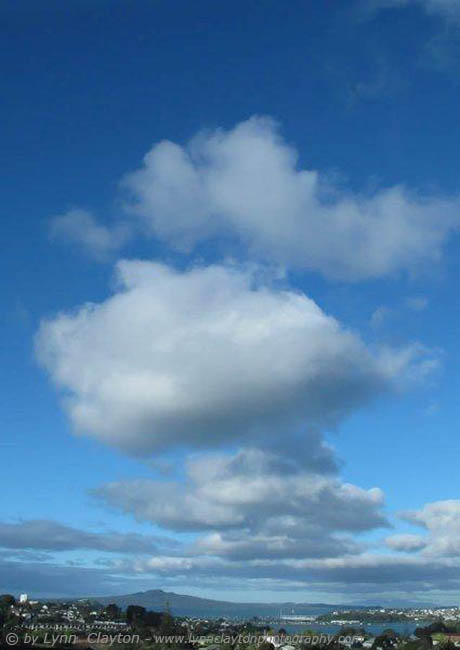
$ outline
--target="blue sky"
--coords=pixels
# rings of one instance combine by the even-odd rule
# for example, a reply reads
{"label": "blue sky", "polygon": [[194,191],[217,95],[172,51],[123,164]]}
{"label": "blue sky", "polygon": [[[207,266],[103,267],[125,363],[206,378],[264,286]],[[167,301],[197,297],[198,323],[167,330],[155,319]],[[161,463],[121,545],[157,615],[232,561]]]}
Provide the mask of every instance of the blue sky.
{"label": "blue sky", "polygon": [[460,203],[458,187],[460,7],[455,0],[367,0],[343,2],[208,2],[75,0],[66,3],[19,1],[2,7],[3,241],[1,260],[3,277],[1,443],[3,486],[0,528],[0,590],[50,596],[122,593],[155,587],[231,600],[355,602],[454,602],[460,595],[458,460],[458,308]]}

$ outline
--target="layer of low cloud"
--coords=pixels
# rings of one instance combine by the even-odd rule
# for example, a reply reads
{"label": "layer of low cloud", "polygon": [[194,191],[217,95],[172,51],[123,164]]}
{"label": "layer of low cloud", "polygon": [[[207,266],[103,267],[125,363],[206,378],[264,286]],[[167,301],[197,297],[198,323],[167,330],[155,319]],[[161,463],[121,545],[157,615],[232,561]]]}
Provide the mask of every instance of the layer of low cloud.
{"label": "layer of low cloud", "polygon": [[118,223],[108,226],[98,222],[92,214],[82,209],[72,209],[61,215],[54,217],[50,222],[50,238],[77,245],[94,258],[100,261],[105,261],[114,253],[121,249],[130,237],[130,230],[127,224]]}
{"label": "layer of low cloud", "polygon": [[104,532],[90,532],[49,520],[28,520],[11,523],[7,522],[0,522],[0,547],[11,549],[30,549],[48,551],[92,550],[116,553],[155,553],[162,546],[174,546],[174,541],[163,538],[132,533]]}
{"label": "layer of low cloud", "polygon": [[4,559],[0,555],[0,592],[5,593],[16,593],[27,592],[36,597],[57,597],[66,596],[71,597],[113,594],[114,593],[127,593],[140,587],[147,588],[148,582],[139,583],[126,576],[115,575],[113,571],[106,568],[88,567],[73,567],[50,562],[21,562]]}
{"label": "layer of low cloud", "polygon": [[435,589],[458,590],[460,585],[460,561],[451,562],[433,558],[429,561],[417,555],[380,555],[367,553],[336,558],[299,560],[295,559],[284,560],[244,561],[233,562],[211,557],[157,557],[132,563],[122,563],[117,566],[127,571],[135,566],[138,574],[151,574],[159,576],[190,576],[190,580],[196,578],[205,579],[213,576],[223,579],[277,580],[282,584],[283,580],[294,580],[306,587],[319,588],[335,592],[347,589],[349,594],[359,592],[364,588],[368,593],[379,594],[383,586],[392,591],[406,590],[413,596],[413,590],[428,591]]}
{"label": "layer of low cloud", "polygon": [[407,534],[402,534],[398,535],[394,535],[389,537],[385,540],[386,545],[393,550],[407,552],[418,551],[422,549],[426,546],[426,541],[423,537],[419,535]]}
{"label": "layer of low cloud", "polygon": [[161,264],[126,260],[117,264],[117,291],[101,304],[88,304],[70,313],[64,313],[42,323],[36,342],[37,355],[64,394],[66,407],[76,430],[137,454],[175,446],[217,446],[227,442],[263,440],[266,445],[312,427],[334,427],[348,414],[401,382],[422,379],[437,365],[437,359],[421,346],[412,345],[396,350],[387,348],[373,354],[358,336],[344,328],[304,294],[258,282],[257,273],[239,268],[215,266],[180,272]]}
{"label": "layer of low cloud", "polygon": [[[222,599],[234,600],[232,590],[244,594],[240,600],[255,600],[247,595],[252,590],[270,595],[273,601],[291,599],[294,592],[299,592],[299,601],[304,602],[315,593],[314,601],[363,603],[371,597],[381,603],[385,601],[394,605],[395,600],[414,605],[414,593],[429,602],[450,602],[460,595],[460,571],[458,567],[444,567],[438,563],[422,564],[412,561],[411,566],[404,560],[398,562],[388,557],[381,560],[381,568],[386,562],[387,568],[377,573],[385,579],[366,582],[371,570],[366,568],[359,576],[359,568],[355,570],[354,581],[344,583],[339,569],[317,570],[310,570],[308,581],[306,571],[286,563],[260,567],[259,576],[257,566],[247,562],[223,562],[215,559],[204,562],[199,558],[193,560],[184,560],[119,561],[103,567],[88,567],[64,565],[54,562],[12,561],[0,558],[0,592],[19,593],[25,591],[36,597],[89,596],[132,593],[152,588],[152,580],[155,586],[181,593],[199,592],[203,594],[209,589],[222,594]],[[363,560],[362,564],[370,564],[369,560]]]}
{"label": "layer of low cloud", "polygon": [[[195,517],[208,532],[169,549],[165,546],[152,554],[148,544],[131,539],[107,543],[104,533],[94,542],[94,534],[76,530],[73,540],[65,541],[70,529],[62,525],[64,543],[59,542],[60,525],[55,522],[21,522],[16,531],[2,532],[2,543],[6,541],[24,555],[12,562],[9,552],[0,561],[3,590],[20,590],[25,588],[35,594],[74,595],[125,593],[148,588],[154,579],[156,585],[186,593],[192,587],[221,589],[224,580],[226,590],[246,588],[311,592],[337,595],[344,594],[352,601],[366,596],[385,594],[389,601],[397,597],[413,602],[414,592],[421,598],[447,600],[460,591],[460,563],[457,539],[460,502],[453,500],[427,504],[421,510],[403,514],[406,520],[423,528],[424,534],[396,534],[385,540],[392,553],[381,554],[355,536],[365,528],[371,530],[386,524],[382,512],[382,493],[378,490],[366,490],[344,485],[337,479],[314,478],[300,469],[282,484],[282,472],[275,459],[264,452],[254,450],[216,459],[216,473],[207,478],[203,470],[204,457],[198,458],[189,466],[189,475],[194,487],[187,493],[200,497],[201,512],[194,511]],[[107,551],[92,568],[61,564],[44,555],[34,554],[35,550],[67,551],[78,548]],[[205,504],[213,500],[226,510],[242,514],[237,527],[211,531],[215,524],[203,516]],[[110,485],[103,496],[111,494],[112,504],[134,512],[139,506],[140,495],[130,495],[128,508],[126,485],[119,484],[115,492]],[[172,493],[170,513],[165,521],[159,504],[148,511],[148,517],[173,528],[172,511],[181,517],[179,500]],[[281,499],[288,501],[287,509],[295,510],[295,515],[278,515]],[[147,493],[150,501],[165,498],[152,487]],[[253,482],[247,479],[248,493],[244,494],[243,485],[247,470],[252,470]],[[26,535],[21,547],[19,532],[20,526]],[[146,518],[143,504],[141,518]],[[359,525],[357,515],[365,520]]]}
{"label": "layer of low cloud", "polygon": [[275,123],[269,118],[253,117],[231,129],[200,133],[185,147],[169,141],[157,143],[145,157],[143,167],[125,177],[123,184],[132,197],[127,211],[137,214],[153,235],[175,248],[188,253],[202,242],[212,239],[227,242],[227,250],[271,263],[317,271],[331,278],[358,280],[381,277],[404,270],[415,272],[440,260],[444,243],[460,222],[460,200],[413,193],[401,185],[381,189],[371,194],[358,194],[341,189],[314,170],[298,169],[298,152],[281,138]]}

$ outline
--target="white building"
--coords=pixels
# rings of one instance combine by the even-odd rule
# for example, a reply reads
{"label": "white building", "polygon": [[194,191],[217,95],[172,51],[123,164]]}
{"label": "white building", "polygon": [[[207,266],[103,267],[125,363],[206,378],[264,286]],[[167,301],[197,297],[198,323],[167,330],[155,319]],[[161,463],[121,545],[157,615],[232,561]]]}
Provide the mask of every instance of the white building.
{"label": "white building", "polygon": [[26,603],[28,600],[28,595],[26,594],[20,594],[19,599],[19,603],[22,604]]}

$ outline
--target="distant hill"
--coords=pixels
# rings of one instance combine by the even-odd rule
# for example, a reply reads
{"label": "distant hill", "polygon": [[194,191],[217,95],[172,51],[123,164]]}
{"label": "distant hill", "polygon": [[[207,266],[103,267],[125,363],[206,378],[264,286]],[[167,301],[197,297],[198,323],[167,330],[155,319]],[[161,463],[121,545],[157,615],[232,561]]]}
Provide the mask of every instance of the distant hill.
{"label": "distant hill", "polygon": [[176,616],[188,616],[213,618],[224,617],[235,617],[250,618],[254,616],[279,616],[280,611],[284,614],[294,614],[311,615],[322,614],[344,606],[338,605],[332,605],[320,603],[242,603],[221,601],[174,593],[157,589],[127,595],[99,597],[91,599],[105,605],[113,602],[124,609],[129,605],[137,605],[142,606],[149,610],[162,611],[168,606],[172,614]]}

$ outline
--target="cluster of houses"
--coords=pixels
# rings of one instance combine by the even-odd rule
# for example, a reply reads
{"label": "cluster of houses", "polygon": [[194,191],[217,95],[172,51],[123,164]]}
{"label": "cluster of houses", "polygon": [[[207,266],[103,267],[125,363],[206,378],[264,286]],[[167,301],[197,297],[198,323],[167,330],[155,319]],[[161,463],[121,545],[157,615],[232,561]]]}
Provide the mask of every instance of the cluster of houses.
{"label": "cluster of houses", "polygon": [[102,630],[126,629],[127,625],[125,621],[106,620],[108,618],[100,618],[102,612],[74,602],[50,602],[42,603],[37,600],[29,600],[27,594],[21,594],[15,603],[10,606],[11,613],[19,619],[21,627],[33,630],[60,630],[67,628],[80,632],[87,632],[95,629]]}
{"label": "cluster of houses", "polygon": [[[110,618],[110,609],[88,601],[54,602],[42,602],[35,600],[29,600],[27,594],[22,594],[10,607],[10,611],[18,620],[18,625],[26,630],[47,631],[57,631],[69,629],[83,635],[95,630],[124,632],[130,629],[124,615],[119,615],[115,621]],[[388,650],[400,648],[408,642],[420,641],[419,637],[412,635],[408,638],[399,637],[395,634],[380,637],[370,636],[357,630],[347,636],[339,637],[315,632],[318,636],[317,640],[305,634],[300,640],[286,634],[271,632],[264,632],[268,626],[263,623],[259,629],[253,624],[253,630],[265,644],[270,644],[276,650],[307,650],[304,646],[308,643],[312,646],[326,646],[333,642],[345,648],[368,650]],[[460,607],[439,609],[431,608],[406,610],[384,609],[366,610],[366,614],[371,616],[380,614],[393,615],[396,620],[411,620],[415,621],[442,620],[454,630],[458,622],[460,630]],[[182,628],[189,634],[237,634],[251,627],[248,622],[191,618],[186,617],[176,621],[176,627]],[[429,646],[442,648],[447,642],[460,648],[460,634],[430,634]],[[362,625],[361,621],[352,619],[353,610],[343,610],[331,613],[330,623],[335,622],[350,629],[353,624]],[[228,646],[197,641],[194,645],[205,650],[221,650]],[[307,620],[298,621],[286,616],[282,622],[291,623],[315,623],[312,616]],[[239,644],[235,644],[235,648],[240,648]],[[354,617],[358,613],[354,610]]]}

